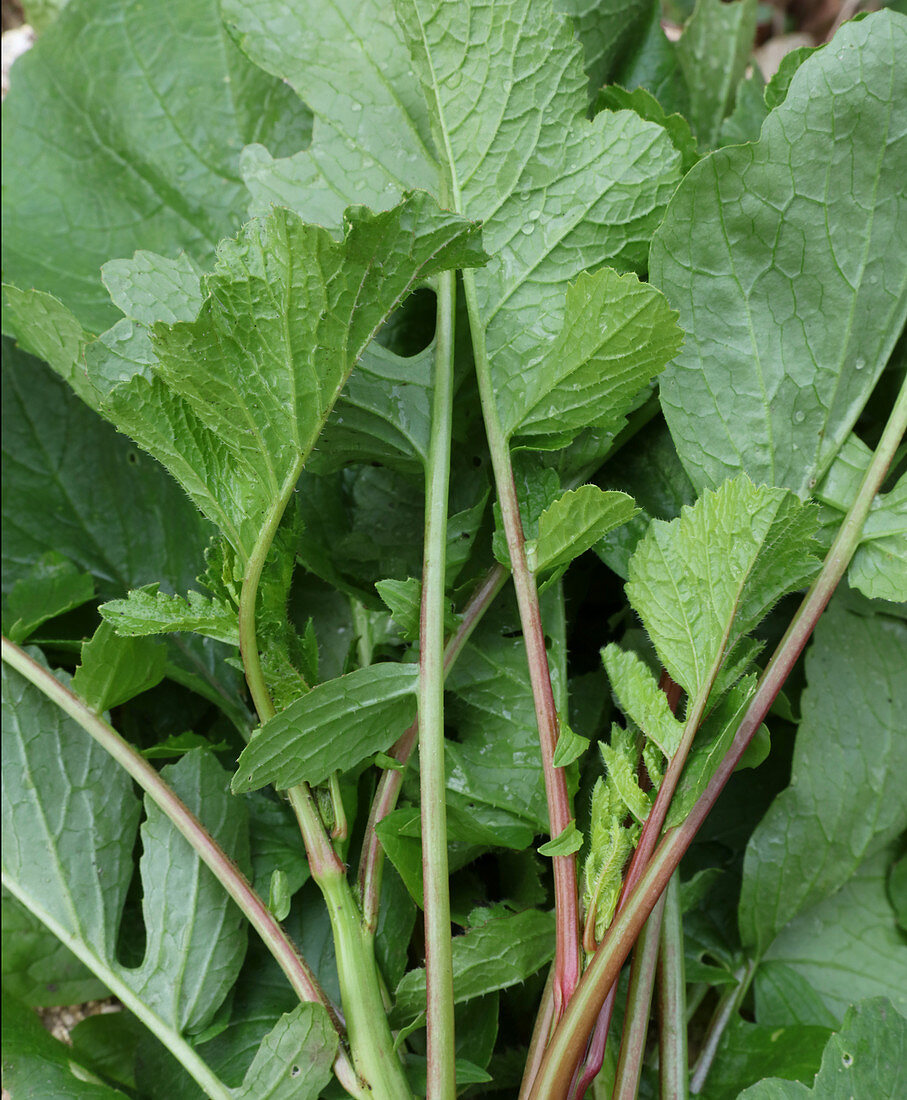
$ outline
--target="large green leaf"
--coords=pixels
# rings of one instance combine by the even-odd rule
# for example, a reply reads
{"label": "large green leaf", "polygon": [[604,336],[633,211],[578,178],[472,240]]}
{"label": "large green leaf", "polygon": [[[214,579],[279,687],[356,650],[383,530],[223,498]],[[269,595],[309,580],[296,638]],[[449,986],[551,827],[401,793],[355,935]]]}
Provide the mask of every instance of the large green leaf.
{"label": "large green leaf", "polygon": [[239,151],[249,141],[265,141],[286,154],[304,145],[309,131],[309,114],[287,87],[249,64],[224,33],[216,0],[184,0],[161,11],[138,0],[76,0],[17,65],[15,82],[4,108],[3,265],[7,278],[56,293],[85,325],[99,331],[116,319],[99,278],[100,267],[108,260],[146,247],[171,254],[183,248],[202,263],[209,261],[220,238],[238,229],[247,204],[239,175]]}
{"label": "large green leaf", "polygon": [[48,368],[3,341],[3,587],[24,576],[47,552],[55,551],[95,577],[102,596],[121,596],[130,588],[161,581],[179,590],[189,586],[200,569],[211,530],[166,473],[84,405]]}
{"label": "large green leaf", "polygon": [[[18,673],[3,665],[3,826],[9,841],[3,848],[3,884],[77,954],[102,980],[141,1003],[144,1021],[172,1037],[203,1028],[212,1018],[233,984],[245,952],[246,923],[219,883],[160,811],[146,799],[140,864],[147,948],[139,968],[126,968],[117,959],[117,937],[133,869],[133,850],[140,807],[128,776],[91,737]],[[163,771],[177,791],[200,816],[213,836],[244,864],[249,859],[245,808],[229,796],[226,775],[210,755],[195,751]]]}
{"label": "large green leaf", "polygon": [[[679,175],[679,157],[663,130],[630,112],[604,113],[588,121],[581,51],[568,21],[556,15],[546,0],[510,0],[489,7],[448,0],[401,0],[397,9],[429,107],[433,133],[457,210],[483,221],[483,240],[494,261],[473,277],[475,293],[469,301],[474,343],[489,357],[498,407],[506,431],[513,431],[523,417],[525,394],[558,389],[565,410],[575,410],[572,380],[580,364],[566,363],[567,380],[555,375],[550,358],[561,333],[583,333],[588,358],[594,361],[602,338],[599,324],[584,325],[584,315],[614,296],[613,276],[602,271],[578,283],[577,301],[568,300],[568,286],[584,269],[609,263],[622,270],[644,267],[645,244]],[[637,369],[651,376],[665,360],[651,363],[644,344]],[[632,280],[620,284],[621,296],[640,297]],[[618,317],[629,318],[636,310],[609,302]],[[586,423],[597,423],[602,410],[593,402]],[[551,395],[548,417],[560,412],[561,404]]]}
{"label": "large green leaf", "polygon": [[891,617],[858,615],[834,603],[819,623],[806,660],[807,687],[802,696],[802,717],[795,747],[790,786],[777,797],[747,844],[740,904],[740,926],[743,942],[762,953],[789,920],[843,886],[865,858],[907,829],[907,804],[903,790],[903,777],[907,772],[907,740],[903,735],[907,698],[907,624]]}
{"label": "large green leaf", "polygon": [[[554,951],[553,938],[553,914],[530,909],[513,915],[505,912],[476,910],[471,915],[472,928],[463,935],[453,938],[452,947],[455,1004],[516,984],[535,973],[552,958]],[[394,1013],[401,1018],[413,1018],[425,1009],[426,986],[424,968],[409,972],[397,986]]]}
{"label": "large green leaf", "polygon": [[891,1003],[880,997],[863,1001],[849,1009],[840,1032],[830,1038],[825,1048],[820,1069],[811,1089],[801,1084],[775,1078],[763,1080],[739,1094],[739,1100],[852,1100],[892,1098],[902,1096],[907,1089],[907,1020],[892,1007]]}
{"label": "large green leaf", "polygon": [[734,1016],[723,1033],[704,1088],[700,1091],[704,1100],[736,1100],[742,1089],[756,1080],[770,1076],[782,1078],[789,1081],[811,1082],[820,1066],[823,1050],[831,1032],[826,1027],[796,1025],[772,1027],[754,1024]]}
{"label": "large green leaf", "polygon": [[[69,380],[80,378],[80,394],[171,470],[204,514],[221,528],[243,561],[248,556],[272,504],[284,500],[323,427],[355,363],[387,316],[420,282],[440,270],[483,262],[477,228],[438,208],[426,194],[414,194],[392,210],[374,216],[362,209],[350,209],[341,242],[284,209],[246,225],[237,237],[220,243],[215,271],[201,282],[204,299],[194,320],[146,325],[125,318],[94,342],[86,333],[77,340],[59,338],[63,349],[50,364]],[[61,332],[68,334],[73,322],[65,307],[42,296],[24,296],[13,290],[17,338],[40,352]],[[149,263],[132,263],[129,286],[121,280],[118,297],[131,308],[139,297],[143,317],[165,316],[174,310],[153,305],[158,269]],[[67,367],[67,355],[76,357],[75,368]]]}
{"label": "large green leaf", "polygon": [[684,465],[697,487],[716,485],[742,468],[757,482],[786,486],[805,497],[829,467],[878,379],[907,315],[907,214],[903,180],[907,174],[907,71],[899,61],[907,46],[907,21],[899,14],[884,12],[841,28],[832,47],[810,56],[794,74],[786,100],[767,117],[758,143],[721,149],[698,164],[681,183],[651,244],[650,277],[680,312],[681,325],[692,336],[661,380],[662,405]]}
{"label": "large green leaf", "polygon": [[803,912],[782,929],[766,953],[766,960],[784,962],[805,979],[821,997],[825,1005],[838,1021],[842,1020],[849,1005],[865,997],[887,996],[902,1014],[907,1012],[907,947],[886,889],[891,852],[885,849],[866,861],[839,891]]}
{"label": "large green leaf", "polygon": [[165,648],[155,641],[118,637],[109,623],[103,622],[90,640],[82,644],[80,664],[73,677],[72,688],[91,709],[98,713],[117,707],[156,685],[164,678],[167,658]]}
{"label": "large green leaf", "polygon": [[[511,432],[539,401],[537,434],[606,420],[618,426],[631,396],[667,361],[676,345],[676,330],[649,288],[602,271],[580,282],[566,306],[568,286],[586,268],[610,262],[623,269],[644,267],[646,243],[679,176],[679,158],[662,129],[629,112],[609,113],[589,123],[581,51],[568,20],[552,11],[550,0],[519,0],[487,6],[402,0],[397,6],[403,38],[386,0],[338,3],[328,14],[313,5],[253,4],[246,0],[225,0],[224,11],[251,57],[291,82],[316,115],[312,147],[301,154],[276,162],[261,148],[247,150],[243,170],[260,210],[266,202],[280,202],[327,225],[337,225],[344,203],[355,200],[386,208],[407,187],[422,187],[442,197],[449,177],[455,209],[483,222],[483,241],[493,260],[476,278],[478,323],[492,362],[503,421]],[[561,363],[556,340],[563,327],[562,344],[582,334],[584,354]],[[573,379],[597,400],[582,413]],[[561,382],[562,403],[550,392]]]}
{"label": "large green leaf", "polygon": [[607,81],[615,65],[630,43],[634,41],[642,31],[651,7],[651,0],[554,0],[554,9],[571,17],[578,37],[583,47],[585,66],[591,88],[596,90]]}
{"label": "large green leaf", "polygon": [[288,788],[303,782],[317,784],[324,781],[335,771],[350,770],[376,752],[387,750],[412,721],[415,715],[418,666],[380,662],[318,685],[263,725],[243,752],[233,782],[233,792],[253,790],[271,782],[280,788]]}
{"label": "large green leaf", "polygon": [[779,598],[807,584],[818,564],[813,552],[814,511],[786,490],[758,487],[743,475],[706,494],[671,523],[653,520],[630,560],[627,595],[644,624],[667,671],[692,699],[710,690],[720,675],[733,680],[753,651],[747,636]]}

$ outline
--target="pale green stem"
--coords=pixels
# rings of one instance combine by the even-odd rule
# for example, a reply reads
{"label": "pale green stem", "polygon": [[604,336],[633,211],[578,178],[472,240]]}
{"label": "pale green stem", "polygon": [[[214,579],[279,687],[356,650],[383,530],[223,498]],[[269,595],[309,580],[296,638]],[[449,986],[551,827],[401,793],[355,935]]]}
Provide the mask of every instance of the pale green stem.
{"label": "pale green stem", "polygon": [[664,905],[664,895],[655,905],[636,943],[631,966],[625,1019],[612,1096],[614,1100],[636,1100],[644,1055],[657,965]]}
{"label": "pale green stem", "polygon": [[[405,770],[387,769],[382,774],[372,803],[363,841],[358,876],[360,898],[365,922],[372,934],[376,931],[384,854],[375,828],[395,807],[403,782]],[[458,629],[447,644],[444,656],[444,670],[445,676],[465,645],[486,610],[509,578],[509,574],[503,566],[496,565],[489,572],[472,595],[463,611]],[[400,763],[406,765],[418,738],[418,719],[405,732],[390,750],[390,755]]]}
{"label": "pale green stem", "polygon": [[679,872],[674,872],[666,891],[658,971],[659,1029],[659,1064],[661,1100],[688,1100],[688,1072],[686,993],[683,931],[680,898]]}
{"label": "pale green stem", "polygon": [[735,984],[727,988],[720,999],[709,1025],[703,1045],[690,1076],[689,1089],[693,1095],[701,1092],[718,1050],[723,1035],[730,1022],[738,1012],[751,983],[759,962],[753,959],[734,973]]}
{"label": "pale green stem", "polygon": [[[21,649],[3,637],[2,644],[2,659],[26,678],[97,741],[149,796],[188,842],[235,902],[261,937],[302,1001],[320,1003],[327,1009],[339,1031],[339,1023],[332,1006],[298,951],[241,871],[151,765],[102,718],[89,708],[71,691]],[[356,1080],[354,1076],[346,1063],[340,1067],[345,1080]],[[340,1053],[341,1062],[346,1062],[346,1054]]]}
{"label": "pale green stem", "polygon": [[12,878],[3,873],[2,884],[32,913],[121,1001],[178,1060],[211,1100],[231,1100],[233,1093],[216,1075],[178,1031],[168,1024],[131,990],[117,971],[113,969],[79,937],[72,934],[41,908],[37,906]]}
{"label": "pale green stem", "polygon": [[818,620],[858,547],[865,520],[907,426],[907,384],[905,380],[863,481],[816,578],[763,673],[727,754],[682,825],[668,830],[585,971],[572,1000],[553,1035],[531,1095],[532,1100],[566,1100],[571,1077],[584,1052],[586,1040],[628,954],[647,917],[743,755],[804,648]]}
{"label": "pale green stem", "polygon": [[[476,374],[498,499],[505,531],[526,650],[539,735],[551,836],[556,838],[569,826],[573,818],[564,769],[554,767],[553,757],[559,734],[559,722],[552,687],[535,577],[528,565],[525,542],[507,438],[498,414],[473,273],[465,270],[463,277],[467,306],[471,322]],[[579,922],[575,855],[553,857],[556,927],[554,992],[555,1016],[560,1017],[576,986],[581,972]]]}
{"label": "pale green stem", "polygon": [[447,524],[453,389],[453,347],[456,286],[453,272],[438,275],[436,343],[431,437],[427,464],[422,597],[420,623],[420,667],[418,701],[421,816],[427,999],[427,1100],[454,1100],[456,1095],[454,1053],[454,1011],[445,791],[444,724],[444,618]]}

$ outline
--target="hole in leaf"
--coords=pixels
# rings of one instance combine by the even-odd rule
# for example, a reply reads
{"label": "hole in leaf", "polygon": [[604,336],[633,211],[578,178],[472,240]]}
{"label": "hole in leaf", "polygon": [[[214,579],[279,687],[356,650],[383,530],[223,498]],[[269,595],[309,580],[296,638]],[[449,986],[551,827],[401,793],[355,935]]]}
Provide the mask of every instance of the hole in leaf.
{"label": "hole in leaf", "polygon": [[293,1065],[290,1070],[290,1077],[295,1078],[299,1077],[302,1071],[300,1066],[297,1065]]}
{"label": "hole in leaf", "polygon": [[853,1064],[854,1059],[852,1055],[846,1052],[842,1054],[842,1063],[845,1068],[850,1068]]}
{"label": "hole in leaf", "polygon": [[376,337],[377,342],[397,355],[407,358],[416,355],[430,345],[435,335],[436,321],[436,294],[428,288],[419,288],[391,316],[379,331]]}

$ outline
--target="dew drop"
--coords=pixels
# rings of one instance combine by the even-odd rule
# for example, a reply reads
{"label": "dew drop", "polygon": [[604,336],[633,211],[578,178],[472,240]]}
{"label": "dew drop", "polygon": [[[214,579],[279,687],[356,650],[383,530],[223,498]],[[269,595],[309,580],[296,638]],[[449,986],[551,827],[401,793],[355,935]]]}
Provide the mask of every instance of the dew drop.
{"label": "dew drop", "polygon": [[535,227],[531,224],[526,223],[521,227],[521,231],[524,235],[528,235],[532,233],[534,228]]}
{"label": "dew drop", "polygon": [[519,193],[519,197],[520,201],[525,202],[529,200],[531,196],[531,192],[528,190],[524,190]]}
{"label": "dew drop", "polygon": [[793,419],[797,423],[803,423],[805,419],[805,414],[802,410],[796,412]]}
{"label": "dew drop", "polygon": [[862,357],[858,357],[854,364],[854,370],[860,371],[864,369],[866,365],[866,360]]}
{"label": "dew drop", "polygon": [[351,106],[351,110],[356,113],[360,112],[362,110],[362,106],[359,102],[354,102]]}
{"label": "dew drop", "polygon": [[452,71],[446,80],[447,87],[455,88],[460,85],[462,78],[462,74],[458,71]]}
{"label": "dew drop", "polygon": [[527,216],[531,221],[537,221],[540,216],[541,212],[540,208],[529,212]]}

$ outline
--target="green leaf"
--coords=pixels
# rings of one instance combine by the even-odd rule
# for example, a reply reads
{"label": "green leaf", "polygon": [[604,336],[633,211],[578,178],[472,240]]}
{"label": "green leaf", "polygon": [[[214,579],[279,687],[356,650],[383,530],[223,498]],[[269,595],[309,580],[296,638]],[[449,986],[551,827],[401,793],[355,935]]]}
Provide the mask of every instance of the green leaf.
{"label": "green leaf", "polygon": [[717,143],[721,122],[733,109],[737,87],[749,62],[755,39],[757,12],[757,0],[740,0],[734,3],[724,3],[719,0],[698,0],[676,47],[678,61],[688,90],[689,100],[689,120],[703,147],[710,148]]}
{"label": "green leaf", "polygon": [[591,740],[576,733],[562,717],[559,721],[560,731],[552,760],[554,767],[566,767],[573,763],[583,755],[590,745]]}
{"label": "green leaf", "polygon": [[130,591],[124,599],[109,601],[99,608],[101,614],[120,637],[137,637],[163,633],[190,631],[235,646],[239,645],[236,609],[224,601],[203,595],[195,590],[189,590],[186,597],[167,594],[159,591],[155,584],[142,589]]}
{"label": "green leaf", "polygon": [[505,433],[516,435],[529,447],[536,437],[593,427],[604,435],[614,435],[624,426],[626,413],[637,403],[638,395],[675,355],[682,344],[682,333],[663,296],[631,273],[621,276],[609,268],[602,268],[591,274],[583,273],[567,286],[562,329],[537,358],[524,366],[523,385],[518,388],[513,379],[507,392],[498,399]]}
{"label": "green leaf", "polygon": [[287,153],[307,143],[309,114],[288,88],[248,63],[223,33],[216,0],[186,0],[171,11],[163,28],[158,14],[139,0],[103,0],[95,4],[72,4],[17,65],[15,81],[4,108],[4,269],[7,279],[56,293],[84,325],[98,332],[116,320],[98,274],[108,259],[145,247],[170,254],[182,248],[202,264],[209,262],[221,237],[236,231],[245,214],[246,196],[238,175],[240,148],[249,141],[264,141]]}
{"label": "green leaf", "polygon": [[829,1028],[799,1025],[770,1027],[752,1023],[734,1015],[722,1035],[703,1093],[709,1100],[736,1100],[744,1088],[755,1080],[770,1076],[783,1078],[789,1081],[812,1082],[820,1066],[824,1048],[831,1034]]}
{"label": "green leaf", "polygon": [[897,603],[907,602],[907,474],[903,474],[890,492],[878,496],[864,525],[860,544],[850,564],[847,575],[849,583],[872,599],[883,599]]}
{"label": "green leaf", "polygon": [[419,811],[407,807],[391,811],[376,826],[376,833],[388,858],[398,873],[411,897],[420,908],[424,909],[424,888],[422,872],[422,857],[421,832],[417,831],[415,836],[407,835],[414,820],[418,825]]}
{"label": "green leaf", "polygon": [[[672,827],[683,822],[708,784],[730,747],[756,686],[756,674],[749,674],[730,689],[704,720],[692,747],[670,806],[666,820],[666,827]],[[746,752],[758,749],[754,763],[750,763],[745,754],[738,767],[757,766],[767,756],[768,732],[763,724]]]}
{"label": "green leaf", "polygon": [[49,619],[81,606],[94,597],[94,581],[90,575],[82,572],[70,561],[56,551],[50,551],[35,562],[31,569],[12,585],[6,602],[4,632],[11,641],[19,643],[26,639],[36,628]]}
{"label": "green leaf", "polygon": [[[475,279],[480,336],[491,359],[502,417],[511,430],[526,413],[525,390],[542,400],[554,382],[550,352],[564,323],[567,286],[586,268],[611,263],[622,268],[643,268],[646,242],[679,175],[679,159],[663,130],[627,111],[588,122],[581,49],[567,20],[551,11],[550,0],[496,4],[489,22],[461,3],[405,0],[396,7],[404,36],[379,2],[343,3],[328,14],[313,5],[250,4],[249,0],[225,0],[225,17],[236,26],[242,46],[264,68],[289,80],[317,117],[311,148],[278,162],[260,148],[246,150],[243,170],[259,210],[275,200],[324,225],[337,226],[345,203],[363,200],[378,209],[392,204],[406,187],[423,188],[439,197],[449,174],[458,211],[483,222],[483,239],[494,259]],[[616,287],[614,273],[590,275],[576,294],[602,311],[618,290],[632,294],[633,280]],[[637,373],[652,375],[666,360],[643,349]],[[565,386],[564,404],[573,420],[584,421]],[[602,336],[597,330],[585,336],[593,358]],[[600,418],[606,413],[602,399],[585,417]],[[443,155],[443,171],[437,160],[430,137]],[[648,287],[637,288],[637,297],[654,297]],[[586,368],[586,385],[601,363]],[[574,313],[568,325],[585,327]],[[574,361],[569,372],[580,372],[584,364]],[[610,418],[619,423],[625,407]]]}
{"label": "green leaf", "polygon": [[506,811],[531,824],[533,832],[547,832],[549,826],[543,780],[541,774],[537,727],[524,646],[520,638],[505,638],[491,628],[478,630],[451,670],[447,682],[446,716],[457,732],[457,740],[446,739],[445,758],[448,792],[456,791],[468,798]]}
{"label": "green leaf", "polygon": [[287,916],[290,910],[291,898],[287,876],[285,872],[278,868],[272,872],[269,885],[268,909],[278,921],[283,921]]}
{"label": "green leaf", "polygon": [[112,301],[126,317],[149,326],[159,321],[169,324],[194,321],[204,300],[199,275],[195,266],[186,253],[182,253],[174,260],[146,250],[135,251],[131,259],[117,259],[108,261],[101,269],[101,277]]}
{"label": "green leaf", "polygon": [[878,380],[907,314],[907,276],[900,258],[907,250],[904,179],[907,166],[900,137],[907,123],[907,72],[898,61],[907,46],[903,16],[882,12],[841,28],[834,49],[819,50],[797,69],[784,102],[767,117],[758,143],[722,149],[701,161],[682,181],[652,242],[649,277],[680,313],[681,327],[695,334],[660,378],[662,405],[683,463],[697,487],[714,486],[743,469],[757,482],[786,486],[803,497],[822,479]]}
{"label": "green leaf", "polygon": [[860,1097],[895,1097],[901,1095],[907,1085],[907,1021],[883,998],[865,1000],[849,1009],[840,1032],[830,1038],[825,1048],[820,1069],[812,1088],[778,1079],[764,1079],[739,1094],[739,1100],[850,1100]]}
{"label": "green leaf", "polygon": [[597,543],[607,532],[629,520],[636,512],[635,503],[624,493],[606,492],[593,485],[582,485],[578,489],[565,492],[543,511],[539,518],[537,539],[526,548],[531,567],[537,572],[565,567],[574,559]]}
{"label": "green leaf", "polygon": [[[199,1033],[208,1025],[238,976],[246,949],[248,923],[218,881],[148,795],[144,798],[146,819],[141,828],[142,854],[139,865],[143,884],[142,910],[146,929],[146,952],[141,966],[129,974],[130,985],[140,997],[178,1032]],[[248,820],[244,806],[229,794],[229,777],[209,751],[193,750],[160,773],[184,803],[202,822],[221,847],[243,868],[249,867]]]}
{"label": "green leaf", "polygon": [[76,670],[72,683],[73,689],[91,709],[100,714],[124,703],[155,686],[164,678],[167,660],[166,649],[155,641],[119,638],[111,625],[105,622],[98,627],[93,637],[82,645],[80,666]]}
{"label": "green leaf", "polygon": [[757,65],[752,74],[740,82],[737,88],[736,99],[733,112],[722,122],[718,146],[734,145],[758,141],[761,133],[761,128],[768,112],[764,97],[765,84]]}
{"label": "green leaf", "polygon": [[422,588],[421,581],[416,578],[408,578],[401,581],[390,579],[376,582],[375,587],[379,595],[390,611],[394,620],[401,629],[403,637],[408,640],[418,639]]}
{"label": "green leaf", "polygon": [[683,726],[675,717],[671,710],[665,693],[661,690],[649,669],[635,652],[623,650],[613,642],[602,651],[602,658],[613,690],[623,711],[663,753],[668,759],[673,756],[680,742]]}
{"label": "green leaf", "polygon": [[839,891],[803,912],[780,931],[765,955],[766,960],[786,963],[812,986],[837,1020],[842,1020],[849,1005],[864,997],[887,996],[901,1013],[907,1012],[907,952],[904,948],[903,935],[885,888],[891,852],[884,850],[866,861]]}
{"label": "green leaf", "polygon": [[583,834],[577,829],[575,821],[571,820],[565,829],[559,834],[537,849],[539,855],[552,858],[558,856],[565,856],[573,854],[582,848],[584,841]]}
{"label": "green leaf", "polygon": [[643,87],[636,87],[631,92],[617,84],[600,89],[595,104],[596,113],[601,110],[617,111],[624,109],[632,110],[645,120],[657,123],[666,130],[676,150],[682,155],[682,171],[685,175],[699,159],[696,141],[690,128],[689,122],[679,113],[668,114],[660,104],[652,92]]}
{"label": "green leaf", "polygon": [[235,1092],[236,1100],[315,1100],[332,1076],[331,1068],[338,1046],[338,1036],[323,1005],[300,1004],[290,1013],[285,1014],[264,1038],[243,1080],[242,1086]]}
{"label": "green leaf", "polygon": [[[146,798],[140,866],[146,941],[144,960],[136,970],[124,966],[117,960],[117,942],[126,896],[134,873],[133,852],[140,807],[128,776],[86,732],[15,671],[3,665],[3,826],[11,842],[3,846],[3,883],[107,984],[127,988],[142,1005],[144,1020],[165,1042],[185,1030],[200,1030],[210,1021],[236,977],[245,951],[246,922],[218,882],[160,811]],[[246,819],[243,810],[229,794],[226,775],[209,755],[195,751],[163,771],[179,795],[200,817],[211,835],[242,863],[247,863]]]}
{"label": "green leaf", "polygon": [[106,988],[35,916],[3,888],[2,897],[2,950],[1,957],[3,990],[31,1006],[64,1005],[79,1004],[107,996]]}
{"label": "green leaf", "polygon": [[269,782],[282,789],[304,782],[316,785],[325,781],[332,772],[349,770],[376,752],[387,750],[415,718],[415,695],[419,675],[417,666],[383,663],[359,669],[339,678],[319,684],[261,727],[241,755],[233,784],[234,793],[258,789]]}
{"label": "green leaf", "polygon": [[760,963],[754,977],[755,1010],[758,1023],[769,1026],[811,1025],[832,1028],[837,1027],[837,1020],[824,1004],[820,996],[805,979],[788,965],[777,961]]}
{"label": "green leaf", "polygon": [[793,760],[790,786],[777,797],[747,844],[740,904],[740,926],[743,942],[764,952],[775,936],[793,917],[843,886],[864,859],[907,828],[907,810],[902,794],[902,776],[907,773],[907,745],[902,735],[907,699],[907,624],[885,616],[866,617],[849,612],[841,603],[833,603],[820,621],[806,659],[807,686],[801,700],[802,715]]}
{"label": "green leaf", "polygon": [[164,580],[177,591],[190,587],[199,569],[211,531],[169,476],[81,402],[43,365],[3,343],[3,560],[4,586],[25,574],[46,552],[55,551],[95,577],[99,593],[107,598],[123,595],[127,589]]}
{"label": "green leaf", "polygon": [[[195,322],[153,326],[155,386],[138,377],[109,393],[105,406],[112,417],[175,473],[202,509],[220,525],[242,559],[249,553],[263,515],[287,490],[311,451],[356,361],[388,314],[420,281],[445,268],[483,262],[484,257],[475,244],[477,229],[437,208],[425,194],[411,196],[392,211],[374,216],[360,208],[350,209],[344,239],[338,243],[321,227],[305,225],[287,210],[275,210],[266,220],[249,223],[237,239],[221,242],[215,272],[204,280],[206,299]],[[190,411],[198,454],[185,447],[178,467],[162,428],[177,418],[185,424],[185,410]]]}
{"label": "green leaf", "polygon": [[607,0],[555,0],[555,9],[571,17],[577,35],[583,47],[585,66],[591,87],[594,91],[606,82],[615,65],[644,27],[650,6],[649,0],[631,0],[617,4]]}
{"label": "green leaf", "polygon": [[68,1046],[50,1035],[36,1014],[4,990],[2,999],[4,1052],[3,1059],[3,1084],[12,1100],[29,1097],[66,1097],[72,1100],[113,1100],[126,1094],[104,1083],[84,1064],[83,1059]]}
{"label": "green leaf", "polygon": [[[475,301],[469,300],[474,340],[489,358],[497,404],[506,433],[528,418],[535,430],[556,431],[540,417],[555,418],[561,409],[552,385],[559,385],[566,416],[576,418],[574,383],[555,373],[554,355],[583,332],[589,367],[576,357],[564,367],[585,387],[602,369],[596,357],[602,341],[599,324],[585,325],[578,315],[580,302],[595,315],[623,292],[634,293],[635,279],[618,284],[615,274],[599,272],[576,281],[573,302],[567,303],[569,285],[586,267],[610,264],[622,269],[640,269],[645,260],[639,243],[648,236],[677,177],[680,160],[663,130],[627,111],[588,119],[580,50],[568,22],[555,14],[544,0],[530,5],[519,0],[495,5],[492,12],[448,0],[402,0],[397,9],[429,107],[433,134],[461,212],[483,221],[483,239],[494,260],[472,278]],[[653,374],[663,362],[643,344],[639,371]],[[594,404],[580,423],[596,422],[605,410]],[[527,394],[542,404],[537,413],[525,400]]]}
{"label": "green leaf", "polygon": [[178,757],[194,749],[207,748],[215,752],[227,751],[230,747],[225,741],[214,745],[206,738],[192,731],[186,731],[182,733],[169,736],[157,744],[140,751],[146,759],[154,759]]}
{"label": "green leaf", "polygon": [[[517,984],[543,967],[553,956],[553,914],[530,910],[512,915],[489,909],[484,915],[480,909],[472,914],[473,922],[481,915],[489,918],[452,940],[452,952],[455,1004]],[[402,1021],[425,1011],[425,970],[418,969],[409,972],[396,987],[394,1014]]]}
{"label": "green leaf", "polygon": [[670,524],[654,520],[630,559],[627,595],[644,624],[667,671],[693,700],[719,683],[736,679],[753,653],[745,638],[782,596],[803,587],[813,577],[818,564],[813,554],[814,509],[801,504],[789,491],[755,486],[745,474],[704,495]]}

